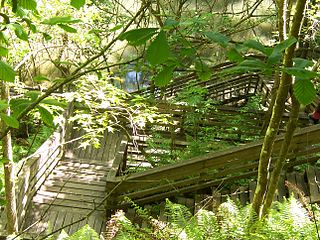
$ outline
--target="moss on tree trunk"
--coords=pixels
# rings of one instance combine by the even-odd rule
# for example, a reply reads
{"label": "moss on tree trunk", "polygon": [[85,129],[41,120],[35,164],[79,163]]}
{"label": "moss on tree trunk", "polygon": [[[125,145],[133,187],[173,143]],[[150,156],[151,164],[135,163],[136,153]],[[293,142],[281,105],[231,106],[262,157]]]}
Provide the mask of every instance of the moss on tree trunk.
{"label": "moss on tree trunk", "polygon": [[[282,71],[279,88],[277,92],[276,98],[274,106],[272,110],[272,114],[266,133],[260,155],[258,170],[257,186],[255,192],[252,205],[254,212],[259,216],[261,216],[261,208],[264,198],[267,193],[268,173],[268,169],[269,163],[271,156],[273,144],[279,128],[280,123],[285,107],[286,98],[287,98],[289,90],[292,85],[292,77],[286,73]],[[306,3],[306,0],[297,0],[296,5],[295,12],[292,25],[290,32],[289,37],[293,37],[298,38],[299,31],[303,16]],[[283,64],[284,67],[291,67],[293,64],[294,49],[295,51],[296,43],[287,48],[284,55]]]}

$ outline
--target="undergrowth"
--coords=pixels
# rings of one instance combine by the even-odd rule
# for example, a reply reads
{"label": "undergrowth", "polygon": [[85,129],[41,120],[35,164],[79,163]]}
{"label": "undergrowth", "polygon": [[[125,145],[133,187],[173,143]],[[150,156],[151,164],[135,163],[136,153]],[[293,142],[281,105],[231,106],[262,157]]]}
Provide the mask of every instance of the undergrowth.
{"label": "undergrowth", "polygon": [[161,221],[152,217],[142,208],[134,204],[133,206],[136,211],[137,215],[141,217],[145,223],[143,228],[130,221],[125,215],[123,211],[118,212],[109,220],[106,239],[127,240],[136,240],[140,239],[161,240],[169,239],[174,240],[224,240],[231,239],[246,240],[267,239],[274,240],[282,239],[291,240],[304,239],[309,240],[318,239],[316,225],[320,219],[319,211],[318,207],[314,209],[314,216],[310,216],[307,210],[295,199],[292,197],[287,200],[275,203],[267,218],[262,220],[254,219],[254,221],[249,219],[250,205],[244,207],[240,207],[230,200],[222,204],[214,211],[202,209],[193,215],[186,206],[166,201],[165,211],[166,221]]}

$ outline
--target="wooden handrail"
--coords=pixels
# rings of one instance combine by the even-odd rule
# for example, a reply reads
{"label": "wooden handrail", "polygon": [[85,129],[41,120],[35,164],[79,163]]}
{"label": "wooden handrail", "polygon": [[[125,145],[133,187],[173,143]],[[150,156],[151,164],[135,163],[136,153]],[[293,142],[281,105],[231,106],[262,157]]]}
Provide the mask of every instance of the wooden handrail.
{"label": "wooden handrail", "polygon": [[[225,166],[231,165],[235,166],[239,164],[246,164],[259,159],[260,151],[263,141],[260,141],[250,143],[220,152],[208,154],[204,156],[192,158],[192,159],[162,167],[158,167],[154,169],[147,170],[143,172],[133,174],[123,177],[115,177],[116,182],[124,181],[123,182],[119,189],[119,192],[124,192],[139,188],[144,189],[152,188],[164,181],[170,181],[170,185],[174,187],[175,181],[183,181],[191,176],[198,176],[205,173],[210,169],[219,169]],[[293,137],[290,152],[295,152],[302,148],[316,143],[320,143],[320,125],[317,125],[297,130]],[[281,146],[284,136],[283,135],[276,137],[273,150],[273,156],[277,155]]]}

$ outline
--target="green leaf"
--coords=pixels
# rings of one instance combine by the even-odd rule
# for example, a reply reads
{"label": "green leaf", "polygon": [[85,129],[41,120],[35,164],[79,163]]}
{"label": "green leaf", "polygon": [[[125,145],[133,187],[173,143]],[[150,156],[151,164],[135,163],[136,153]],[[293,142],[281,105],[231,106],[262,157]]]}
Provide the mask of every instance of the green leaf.
{"label": "green leaf", "polygon": [[279,63],[282,57],[282,53],[284,50],[297,42],[297,39],[293,37],[291,37],[283,41],[274,47],[273,51],[272,52],[269,56],[267,62],[269,66],[275,64]]}
{"label": "green leaf", "polygon": [[293,86],[294,94],[299,102],[300,104],[307,105],[313,102],[317,95],[316,90],[313,84],[310,79],[296,79],[296,80]]}
{"label": "green leaf", "polygon": [[173,19],[168,18],[168,19],[165,20],[164,24],[163,29],[169,29],[167,30],[173,29],[179,26],[179,22]]}
{"label": "green leaf", "polygon": [[71,0],[70,5],[79,10],[81,7],[85,5],[85,0]]}
{"label": "green leaf", "polygon": [[0,111],[1,111],[9,107],[9,104],[4,101],[5,100],[0,100]]}
{"label": "green leaf", "polygon": [[10,101],[10,105],[13,112],[12,115],[14,117],[18,117],[20,113],[32,103],[29,99],[13,99]]}
{"label": "green leaf", "polygon": [[35,11],[37,10],[37,2],[34,0],[19,0],[18,2],[19,6],[25,9]]}
{"label": "green leaf", "polygon": [[1,198],[0,199],[0,206],[5,206],[6,204],[6,200]]}
{"label": "green leaf", "polygon": [[7,126],[14,128],[19,128],[19,121],[15,118],[11,116],[9,116],[3,113],[0,113],[0,118],[4,121]]}
{"label": "green leaf", "polygon": [[[113,32],[118,30],[122,28],[123,26],[123,24],[120,24],[115,26],[112,28],[108,30],[112,32]],[[89,32],[90,32],[90,31],[89,30]]]}
{"label": "green leaf", "polygon": [[43,32],[42,34],[45,40],[48,41],[52,39],[52,38],[53,37],[48,34]]}
{"label": "green leaf", "polygon": [[156,34],[159,29],[157,28],[142,28],[138,29],[134,29],[124,33],[119,36],[119,40],[127,40],[130,45],[136,46],[140,45],[145,44],[147,40],[149,40],[152,36]]}
{"label": "green leaf", "polygon": [[32,22],[31,20],[27,18],[23,18],[23,21],[26,22],[30,30],[34,33],[38,32],[37,31],[37,28],[36,27]]}
{"label": "green leaf", "polygon": [[172,66],[168,67],[164,67],[162,71],[158,73],[158,75],[154,78],[154,82],[156,86],[160,87],[167,86],[165,85],[169,84],[173,77],[173,73],[174,67]]}
{"label": "green leaf", "polygon": [[0,56],[6,56],[8,53],[8,48],[0,46]]}
{"label": "green leaf", "polygon": [[33,76],[33,80],[37,82],[45,81],[49,81],[51,80],[47,77],[42,75],[38,75],[34,77]]}
{"label": "green leaf", "polygon": [[89,226],[90,225],[85,225],[79,230],[73,234],[67,239],[70,240],[89,240],[87,239],[94,240],[100,240],[100,239],[99,235],[95,232],[96,231]]}
{"label": "green leaf", "polygon": [[238,65],[234,67],[226,69],[222,71],[222,74],[227,74],[243,72],[261,71],[264,72],[268,71],[269,69],[266,64],[261,61],[257,59],[247,59],[249,60],[245,60]]}
{"label": "green leaf", "polygon": [[303,79],[312,79],[316,77],[318,75],[317,72],[313,71],[310,71],[302,68],[296,67],[286,67],[288,68],[283,68],[283,71],[289,74],[297,77]]}
{"label": "green leaf", "polygon": [[289,37],[289,38],[283,41],[276,45],[275,50],[279,52],[281,52],[288,48],[297,42],[297,39],[293,37]]}
{"label": "green leaf", "polygon": [[54,126],[53,119],[53,115],[45,108],[41,106],[36,107],[38,108],[41,118],[43,121],[43,122],[49,126]]}
{"label": "green leaf", "polygon": [[242,62],[244,59],[240,53],[234,48],[232,48],[227,52],[227,56],[230,61],[235,62]]}
{"label": "green leaf", "polygon": [[15,72],[13,68],[4,62],[0,60],[0,80],[2,80],[8,82],[14,82],[16,73]]}
{"label": "green leaf", "polygon": [[77,30],[74,28],[64,24],[59,24],[57,25],[65,31],[71,33],[77,33]]}
{"label": "green leaf", "polygon": [[262,52],[263,54],[270,55],[270,49],[272,52],[272,49],[271,49],[267,47],[266,47],[259,42],[254,40],[248,40],[244,42],[243,45],[249,48]]}
{"label": "green leaf", "polygon": [[218,32],[205,32],[204,35],[212,41],[216,43],[217,43],[223,47],[227,47],[229,42],[230,42],[230,38],[229,37]]}
{"label": "green leaf", "polygon": [[169,58],[170,54],[170,50],[168,42],[164,32],[162,31],[161,31],[150,45],[147,50],[146,53],[146,58],[149,62],[151,65],[155,65],[160,64],[164,62]]}
{"label": "green leaf", "polygon": [[196,72],[198,76],[202,81],[206,81],[207,80],[211,77],[212,73],[212,71],[205,63],[197,61],[195,64],[195,66]]}
{"label": "green leaf", "polygon": [[28,41],[28,37],[29,38],[27,33],[21,25],[19,24],[13,23],[15,24],[11,24],[11,25],[14,29],[14,31],[17,37],[22,40],[27,41]]}
{"label": "green leaf", "polygon": [[35,101],[39,96],[40,94],[41,96],[41,92],[39,91],[29,91],[25,93],[25,96],[29,97],[31,100],[31,101]]}
{"label": "green leaf", "polygon": [[49,19],[44,20],[42,23],[45,24],[49,25],[64,24],[69,24],[81,22],[81,20],[72,18],[71,16],[63,16],[61,17],[53,17]]}
{"label": "green leaf", "polygon": [[41,103],[44,104],[52,106],[52,105],[54,106],[58,106],[64,108],[68,105],[65,102],[59,101],[55,99],[51,98],[47,98],[43,100],[42,99]]}
{"label": "green leaf", "polygon": [[293,58],[294,63],[294,67],[300,68],[304,68],[313,66],[313,62],[310,60],[305,59],[301,58]]}

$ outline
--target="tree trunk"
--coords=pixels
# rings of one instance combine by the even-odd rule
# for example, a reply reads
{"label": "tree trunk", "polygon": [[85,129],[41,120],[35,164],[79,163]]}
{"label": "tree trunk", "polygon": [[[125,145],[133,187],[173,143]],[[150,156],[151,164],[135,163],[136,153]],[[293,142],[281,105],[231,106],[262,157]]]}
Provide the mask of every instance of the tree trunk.
{"label": "tree trunk", "polygon": [[[10,234],[16,233],[18,231],[18,227],[16,207],[15,186],[15,173],[14,169],[13,156],[11,138],[11,134],[9,131],[2,140],[2,145],[4,165],[5,188],[6,202],[7,227],[7,233]],[[1,99],[9,102],[10,97],[9,94],[9,89],[8,85],[4,82],[2,82]],[[2,120],[2,132],[6,127],[5,123]],[[10,108],[7,108],[5,112],[8,115],[10,115]]]}
{"label": "tree trunk", "polygon": [[[272,113],[269,125],[267,129],[260,155],[258,170],[257,186],[255,192],[253,200],[252,207],[254,211],[257,215],[261,217],[260,211],[262,204],[263,200],[267,190],[268,174],[268,166],[272,151],[273,143],[277,134],[282,117],[285,107],[286,98],[287,98],[289,90],[292,84],[292,77],[284,72],[283,72],[281,76],[280,83]],[[296,5],[295,13],[292,25],[289,36],[293,37],[298,38],[299,31],[305,8],[306,0],[297,0]],[[293,59],[296,43],[287,48],[284,55],[283,64],[284,67],[291,67],[293,64],[292,57]]]}
{"label": "tree trunk", "polygon": [[292,102],[293,100],[292,108],[290,113],[290,117],[285,134],[283,143],[282,143],[279,156],[274,164],[273,168],[268,185],[267,193],[265,199],[262,210],[262,217],[266,215],[272,203],[276,189],[277,189],[280,176],[282,170],[285,163],[285,162],[289,147],[291,143],[292,138],[297,125],[299,115],[300,105],[300,104],[297,99],[293,96],[292,97]]}

